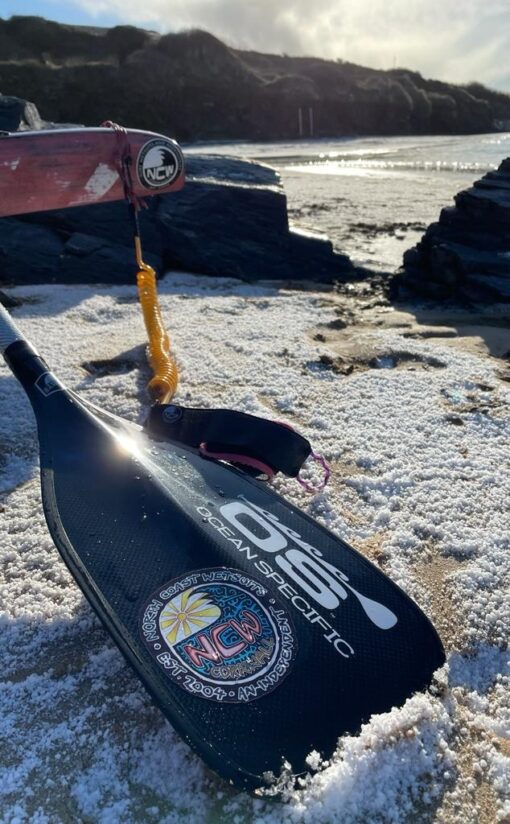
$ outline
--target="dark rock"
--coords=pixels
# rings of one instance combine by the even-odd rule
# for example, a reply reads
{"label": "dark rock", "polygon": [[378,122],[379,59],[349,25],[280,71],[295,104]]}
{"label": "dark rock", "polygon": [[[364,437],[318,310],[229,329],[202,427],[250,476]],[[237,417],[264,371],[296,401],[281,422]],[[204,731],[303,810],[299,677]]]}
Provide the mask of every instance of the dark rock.
{"label": "dark rock", "polygon": [[510,277],[499,277],[488,274],[484,272],[472,272],[466,278],[464,289],[465,293],[469,293],[473,298],[476,294],[481,301],[488,297],[496,301],[510,301]]}
{"label": "dark rock", "polygon": [[[61,258],[57,280],[61,282],[82,283],[122,283],[133,282],[137,269],[132,250],[120,244],[113,243],[104,239],[80,233],[74,233],[65,244]],[[153,255],[145,254],[145,262],[157,269],[161,267],[161,260]]]}
{"label": "dark rock", "polygon": [[325,235],[294,227],[290,231],[290,271],[288,277],[298,279],[327,282],[333,280],[339,280],[352,276],[352,265],[349,258],[345,255],[334,253],[332,244]]}
{"label": "dark rock", "polygon": [[[333,282],[352,276],[352,264],[346,256],[337,254],[326,236],[289,226],[286,197],[278,174],[271,167],[235,158],[191,154],[186,157],[187,183],[182,191],[148,198],[146,207],[139,215],[145,260],[161,273],[170,268],[199,273],[248,279],[285,279]],[[133,247],[133,230],[125,202],[38,213],[0,220],[0,283],[49,282],[132,283],[136,269]],[[19,111],[32,111],[29,104],[24,108],[19,100]]]}
{"label": "dark rock", "polygon": [[22,303],[19,299],[5,293],[0,290],[0,304],[8,309],[14,308],[18,306]]}
{"label": "dark rock", "polygon": [[285,196],[282,189],[274,186],[252,188],[245,185],[190,182],[182,191],[160,199],[157,217],[158,225],[162,226],[164,242],[163,253],[166,266],[216,275],[227,275],[250,278],[290,277],[290,247]]}
{"label": "dark rock", "polygon": [[[438,238],[464,244],[467,236],[475,248],[486,250],[503,251],[510,249],[510,225],[506,229],[500,225],[498,233],[494,233],[494,222],[489,219],[483,220],[479,218],[474,226],[471,216],[454,207],[448,207],[441,211],[439,222],[434,224],[434,232]],[[432,224],[427,231],[432,232]]]}
{"label": "dark rock", "polygon": [[207,154],[201,155],[186,153],[186,176],[187,180],[226,182],[249,185],[268,186],[281,186],[280,175],[270,166],[242,159],[220,155]]}
{"label": "dark rock", "polygon": [[473,186],[477,189],[493,190],[494,189],[499,190],[510,189],[510,176],[501,174],[501,175],[495,177],[486,175],[486,177],[474,182]]}
{"label": "dark rock", "polygon": [[[66,238],[75,232],[90,235],[133,249],[133,230],[126,203],[121,201],[82,207],[72,207],[67,209],[28,214],[18,217],[19,221],[27,224],[47,226]],[[143,240],[144,251],[161,257],[163,246],[162,237],[155,220],[158,197],[147,198],[146,207],[138,214]]]}
{"label": "dark rock", "polygon": [[0,131],[15,132],[13,131],[33,129],[38,130],[42,128],[44,124],[35,105],[25,100],[15,97],[0,95]]}
{"label": "dark rock", "polygon": [[3,284],[32,283],[49,283],[57,281],[60,267],[60,258],[64,246],[62,238],[53,230],[43,226],[27,225],[13,218],[1,218],[0,223],[0,280]]}
{"label": "dark rock", "polygon": [[510,159],[505,159],[496,172],[489,172],[469,189],[461,192],[455,198],[455,207],[444,208],[441,212],[439,221],[430,225],[418,245],[405,253],[402,270],[398,279],[398,287],[401,291],[414,292],[433,298],[456,297],[470,300],[501,301],[510,301]]}
{"label": "dark rock", "polygon": [[489,190],[483,190],[474,187],[461,192],[455,197],[456,206],[471,218],[476,219],[482,219],[497,222],[510,227],[510,191],[504,187],[495,187]]}
{"label": "dark rock", "polygon": [[[102,238],[77,232],[72,234],[66,240],[57,232],[46,226],[31,225],[11,218],[1,218],[0,223],[0,276],[2,284],[13,285],[25,283],[133,283],[137,268],[132,249]],[[145,261],[157,269],[161,269],[161,258],[147,252]]]}
{"label": "dark rock", "polygon": [[461,276],[483,271],[487,274],[495,274],[510,280],[510,251],[501,252],[485,251],[481,251],[470,246],[449,242],[443,242],[439,248],[440,248],[444,256],[448,256],[451,261],[456,261],[455,269]]}
{"label": "dark rock", "polygon": [[[353,269],[348,257],[333,253],[332,243],[324,236],[289,227],[285,194],[278,177],[273,170],[251,162],[227,160],[219,182],[209,179],[192,179],[180,192],[160,198],[156,219],[157,225],[163,229],[163,259],[166,267],[217,275],[227,275],[248,279],[303,279],[329,281],[340,279]],[[221,163],[219,158],[212,158],[212,171],[217,170]],[[200,162],[207,165],[207,157],[201,157]]]}

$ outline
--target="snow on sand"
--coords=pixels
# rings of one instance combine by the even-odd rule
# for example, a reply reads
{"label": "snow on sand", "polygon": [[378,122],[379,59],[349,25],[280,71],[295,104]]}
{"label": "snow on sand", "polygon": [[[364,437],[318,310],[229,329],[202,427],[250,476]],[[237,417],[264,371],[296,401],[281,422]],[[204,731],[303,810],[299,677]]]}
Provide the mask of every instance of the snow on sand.
{"label": "snow on sand", "polygon": [[[6,823],[124,822],[211,822],[273,824],[280,822],[502,822],[510,820],[510,665],[507,645],[510,627],[510,557],[508,503],[510,496],[510,390],[495,375],[491,362],[444,347],[404,339],[393,331],[374,332],[375,366],[392,366],[391,352],[409,353],[401,368],[371,368],[342,377],[319,360],[326,347],[313,341],[313,328],[335,319],[332,297],[174,274],[161,283],[162,302],[181,367],[180,402],[196,405],[222,405],[287,420],[301,429],[333,464],[334,476],[325,492],[313,498],[288,479],[277,481],[279,491],[367,554],[418,602],[437,625],[449,656],[431,691],[413,696],[404,706],[370,720],[359,736],[343,738],[331,763],[321,766],[315,753],[310,756],[311,777],[281,802],[249,798],[232,790],[202,765],[159,714],[90,610],[53,546],[44,524],[39,495],[35,424],[27,400],[5,366],[0,367],[0,489],[1,493],[0,582],[1,631],[0,822]],[[145,371],[138,368],[144,333],[133,289],[47,286],[12,289],[25,303],[13,313],[20,326],[67,384],[106,408],[136,421],[143,415]],[[125,369],[89,374],[81,365],[121,354]]]}

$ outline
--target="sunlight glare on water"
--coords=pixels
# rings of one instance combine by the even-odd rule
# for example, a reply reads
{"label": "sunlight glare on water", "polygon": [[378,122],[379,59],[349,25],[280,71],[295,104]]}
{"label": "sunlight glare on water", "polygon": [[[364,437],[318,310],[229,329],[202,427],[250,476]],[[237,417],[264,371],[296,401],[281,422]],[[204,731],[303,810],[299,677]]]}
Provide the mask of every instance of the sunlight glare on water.
{"label": "sunlight glare on water", "polygon": [[239,143],[203,144],[189,147],[186,152],[234,156],[271,165],[280,173],[287,197],[289,218],[292,223],[327,233],[336,250],[349,255],[355,264],[379,271],[393,271],[401,265],[403,252],[418,242],[429,224],[438,220],[442,208],[453,205],[453,199],[458,192],[471,186],[476,179],[497,168],[505,157],[510,156],[510,132],[478,135],[342,138],[334,140],[281,141],[272,143]]}

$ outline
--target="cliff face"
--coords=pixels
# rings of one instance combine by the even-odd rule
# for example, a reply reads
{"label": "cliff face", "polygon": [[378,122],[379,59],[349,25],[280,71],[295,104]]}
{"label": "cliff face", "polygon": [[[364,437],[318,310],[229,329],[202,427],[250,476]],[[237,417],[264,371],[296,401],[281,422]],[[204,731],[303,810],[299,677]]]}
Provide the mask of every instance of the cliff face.
{"label": "cliff face", "polygon": [[510,120],[510,97],[475,84],[463,87],[423,79],[418,73],[401,70],[382,72],[347,63],[236,51],[202,30],[162,36],[126,25],[108,29],[64,25],[33,17],[14,17],[0,23],[0,92],[33,100],[47,120],[95,125],[106,118],[169,133],[181,140],[212,139],[286,139],[299,137],[298,110],[302,109],[303,137],[309,136],[311,121],[316,138],[356,134],[462,133],[492,131],[500,123]]}

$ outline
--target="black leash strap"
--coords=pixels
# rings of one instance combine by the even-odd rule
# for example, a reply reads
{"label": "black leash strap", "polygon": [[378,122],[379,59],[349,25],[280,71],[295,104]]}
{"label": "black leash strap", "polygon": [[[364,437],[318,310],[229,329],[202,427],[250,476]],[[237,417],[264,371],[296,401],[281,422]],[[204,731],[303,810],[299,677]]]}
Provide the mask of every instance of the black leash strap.
{"label": "black leash strap", "polygon": [[310,442],[287,425],[228,409],[204,409],[188,408],[176,405],[157,404],[152,407],[145,425],[146,431],[153,437],[164,439],[198,449],[203,456],[247,467],[255,474],[265,474],[272,477],[278,470],[291,477],[298,477],[302,465],[312,453]]}

